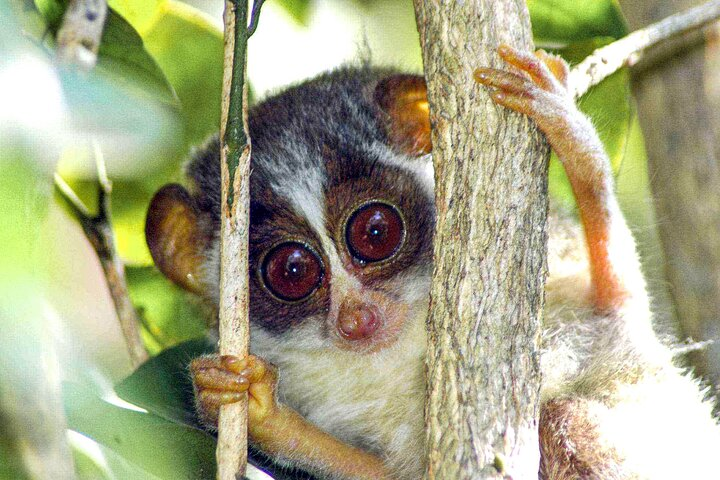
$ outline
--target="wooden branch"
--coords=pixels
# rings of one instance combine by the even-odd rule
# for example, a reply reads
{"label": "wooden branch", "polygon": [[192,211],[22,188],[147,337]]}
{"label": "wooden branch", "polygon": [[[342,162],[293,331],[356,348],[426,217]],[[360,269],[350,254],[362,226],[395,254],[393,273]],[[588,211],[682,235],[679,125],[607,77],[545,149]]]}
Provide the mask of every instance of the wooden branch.
{"label": "wooden branch", "polygon": [[[249,207],[250,141],[247,128],[247,89],[245,73],[247,40],[257,27],[262,0],[255,0],[252,11],[250,26],[248,27],[248,9],[247,0],[226,0],[224,18],[225,36],[223,88],[221,123],[221,179],[222,183],[220,252],[221,256],[220,281],[219,328],[220,335],[219,348],[220,354],[244,357],[248,355],[249,331],[248,316],[249,298],[248,249]],[[236,480],[244,475],[247,462],[247,399],[221,408],[218,429],[218,442],[216,454],[218,466],[217,476],[218,480]]]}
{"label": "wooden branch", "polygon": [[93,68],[97,60],[97,54],[100,44],[108,9],[106,0],[70,0],[64,16],[62,24],[57,35],[57,57],[61,63],[74,65],[85,72]]}
{"label": "wooden branch", "polygon": [[540,380],[539,346],[546,266],[547,169],[549,149],[531,121],[492,103],[487,92],[473,83],[473,70],[479,65],[504,68],[495,51],[500,43],[512,44],[524,50],[533,49],[529,17],[524,1],[502,0],[415,0],[416,21],[420,33],[431,118],[437,221],[434,244],[435,263],[428,328],[426,429],[427,469],[426,478],[470,479],[487,478],[537,478],[539,455],[537,420]]}
{"label": "wooden branch", "polygon": [[[632,70],[631,82],[647,151],[649,177],[661,246],[665,270],[664,282],[668,285],[682,336],[707,346],[688,353],[688,358],[695,371],[716,388],[713,393],[720,399],[720,324],[720,178],[720,98],[717,94],[717,87],[720,83],[720,23],[704,32],[704,36],[695,35],[693,47],[680,50],[673,44],[674,55],[665,57],[650,68]],[[643,2],[629,0],[620,2],[624,14],[632,28],[644,26],[677,10],[693,5],[698,0],[647,0]]]}
{"label": "wooden branch", "polygon": [[668,17],[658,22],[630,34],[625,37],[595,51],[572,69],[569,79],[569,83],[573,91],[575,98],[581,97],[593,86],[597,84],[624,66],[633,66],[639,61],[646,50],[670,39],[691,31],[699,29],[720,18],[720,0],[713,0],[706,3],[677,14]]}
{"label": "wooden branch", "polygon": [[93,215],[64,180],[59,175],[55,173],[55,188],[69,206],[82,227],[84,232],[94,249],[97,255],[104,272],[133,367],[137,367],[149,357],[140,336],[139,322],[136,310],[129,297],[127,282],[125,276],[124,265],[118,254],[115,244],[110,211],[110,203],[111,183],[107,176],[100,146],[95,143],[94,147],[98,176],[98,213]]}

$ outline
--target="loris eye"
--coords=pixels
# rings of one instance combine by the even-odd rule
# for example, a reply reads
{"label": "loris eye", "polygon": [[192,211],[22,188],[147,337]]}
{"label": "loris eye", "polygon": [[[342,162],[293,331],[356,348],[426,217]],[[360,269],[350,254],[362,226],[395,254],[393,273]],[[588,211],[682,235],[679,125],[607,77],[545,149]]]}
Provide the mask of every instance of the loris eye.
{"label": "loris eye", "polygon": [[403,220],[396,208],[385,203],[375,202],[364,205],[351,215],[346,227],[346,239],[350,252],[354,257],[362,262],[378,262],[391,257],[400,247],[403,241],[405,232]]}
{"label": "loris eye", "polygon": [[266,255],[262,265],[262,278],[266,286],[274,295],[283,300],[290,301],[298,301],[308,296],[316,290],[322,280],[323,270],[320,258],[306,246],[298,242],[287,242],[276,246]]}

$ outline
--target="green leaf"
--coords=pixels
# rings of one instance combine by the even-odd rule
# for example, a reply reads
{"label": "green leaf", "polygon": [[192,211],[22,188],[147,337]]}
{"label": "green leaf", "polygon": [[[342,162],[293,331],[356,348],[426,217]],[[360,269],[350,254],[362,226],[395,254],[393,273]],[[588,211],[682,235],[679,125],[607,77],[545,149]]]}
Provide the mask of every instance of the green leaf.
{"label": "green leaf", "polygon": [[147,22],[140,32],[146,47],[160,66],[180,99],[185,130],[185,141],[188,146],[196,145],[204,141],[206,137],[218,130],[219,126],[223,60],[223,40],[222,33],[205,14],[194,8],[182,3],[173,1],[165,1],[159,4],[152,22]]}
{"label": "green leaf", "polygon": [[[312,6],[310,0],[278,0],[278,5],[284,9],[297,23],[305,27],[309,26],[309,20]],[[262,21],[261,17],[260,21]]]}
{"label": "green leaf", "polygon": [[167,0],[108,0],[109,6],[115,10],[127,20],[137,30],[141,32],[145,31],[154,20],[155,16],[159,14],[161,5]]}
{"label": "green leaf", "polygon": [[45,20],[49,28],[55,31],[60,25],[63,14],[67,5],[67,0],[34,0],[34,3],[37,9]]}
{"label": "green leaf", "polygon": [[150,359],[142,365],[130,376],[115,386],[115,390],[119,397],[152,413],[166,419],[186,425],[196,425],[196,420],[193,399],[193,390],[188,371],[189,362],[194,358],[214,351],[214,345],[206,339],[202,338],[189,341],[169,349]]}
{"label": "green leaf", "polygon": [[[143,471],[143,476],[129,478],[141,478],[174,480],[179,479],[207,479],[214,478],[215,466],[215,443],[212,437],[204,432],[195,428],[173,422],[156,415],[125,409],[102,400],[93,393],[75,384],[65,383],[63,387],[64,402],[69,428],[91,439],[116,455],[116,459],[122,459],[136,474]],[[119,478],[127,477],[119,474]]]}
{"label": "green leaf", "polygon": [[146,344],[152,347],[152,353],[187,340],[202,336],[207,328],[206,318],[208,314],[200,306],[197,299],[193,298],[189,294],[173,284],[167,279],[154,267],[138,267],[128,266],[126,270],[131,300],[136,307],[140,310],[147,332]]}
{"label": "green leaf", "polygon": [[534,36],[537,44],[555,46],[598,37],[611,37],[617,39],[627,34],[627,28],[616,0],[527,0]]}
{"label": "green leaf", "polygon": [[[16,440],[10,436],[6,430],[0,434],[0,480],[24,480],[30,478],[25,471],[23,466],[22,459],[19,449],[20,445],[12,440]],[[0,418],[0,422],[6,425],[4,419]]]}
{"label": "green leaf", "polygon": [[122,88],[127,89],[140,96],[146,95],[151,98],[173,106],[178,107],[179,102],[173,90],[165,76],[153,58],[144,47],[142,39],[132,26],[122,17],[110,8],[108,15],[101,45],[98,54],[98,63],[95,70]]}

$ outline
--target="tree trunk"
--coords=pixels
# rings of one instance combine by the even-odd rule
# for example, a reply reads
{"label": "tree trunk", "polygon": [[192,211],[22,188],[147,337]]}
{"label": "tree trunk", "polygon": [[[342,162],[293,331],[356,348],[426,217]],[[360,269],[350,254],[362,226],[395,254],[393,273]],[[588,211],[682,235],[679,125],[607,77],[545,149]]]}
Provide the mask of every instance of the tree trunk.
{"label": "tree trunk", "polygon": [[[717,385],[720,381],[720,311],[720,164],[720,115],[720,39],[716,25],[704,34],[696,32],[697,41],[689,48],[686,42],[680,52],[671,45],[654,55],[633,71],[633,88],[637,101],[640,120],[646,141],[652,190],[657,214],[659,231],[666,261],[666,273],[677,312],[682,333],[696,341],[713,340],[717,342],[691,354],[690,359],[699,373]],[[620,2],[633,30],[676,12],[699,4],[698,0],[648,0]]]}
{"label": "tree trunk", "polygon": [[532,478],[537,476],[539,459],[537,431],[540,321],[543,306],[546,266],[547,167],[548,149],[529,119],[494,105],[485,91],[473,82],[473,70],[479,66],[501,66],[495,51],[500,42],[531,49],[532,41],[528,15],[524,0],[415,0],[416,17],[421,40],[429,97],[436,185],[437,225],[435,235],[435,267],[431,297],[427,367],[428,396],[426,410],[428,460],[427,478]]}

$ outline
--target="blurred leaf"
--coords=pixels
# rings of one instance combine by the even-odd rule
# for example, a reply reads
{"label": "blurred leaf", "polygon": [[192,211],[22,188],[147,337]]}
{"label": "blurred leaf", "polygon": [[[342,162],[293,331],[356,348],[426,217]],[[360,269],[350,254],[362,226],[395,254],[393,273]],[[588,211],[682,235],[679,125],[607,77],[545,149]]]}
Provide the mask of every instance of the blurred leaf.
{"label": "blurred leaf", "polygon": [[109,3],[133,25],[143,39],[146,47],[165,74],[181,102],[185,128],[185,140],[188,147],[198,144],[219,128],[219,119],[222,77],[223,47],[222,33],[207,15],[192,6],[174,0],[153,0],[146,3],[141,0],[114,0]]}
{"label": "blurred leaf", "polygon": [[199,144],[208,136],[219,128],[223,60],[223,42],[222,33],[205,14],[183,3],[172,1],[166,1],[160,4],[158,13],[154,18],[154,22],[140,32],[145,42],[146,47],[160,66],[176,92],[182,104],[182,112],[185,128],[185,141],[188,146]]}
{"label": "blurred leaf", "polygon": [[7,420],[0,415],[0,425],[4,426],[0,435],[0,480],[24,480],[29,478],[23,467],[22,458],[19,452],[19,446],[16,438],[9,433],[7,426]]}
{"label": "blurred leaf", "polygon": [[45,20],[48,26],[52,31],[59,27],[62,20],[62,17],[68,2],[67,0],[34,0],[35,6]]}
{"label": "blurred leaf", "polygon": [[[307,27],[309,23],[310,14],[312,10],[311,0],[278,0],[278,5],[284,9],[297,23],[305,27]],[[260,21],[262,21],[261,17]]]}
{"label": "blurred leaf", "polygon": [[214,351],[214,346],[206,338],[188,341],[167,350],[152,358],[139,367],[135,372],[116,386],[115,390],[119,397],[162,417],[186,425],[196,425],[195,410],[193,400],[193,390],[188,371],[189,364],[192,359]]}
{"label": "blurred leaf", "polygon": [[183,3],[166,0],[114,0],[110,4],[133,25],[143,39],[144,45],[153,57],[170,83],[180,102],[180,115],[183,126],[182,148],[173,155],[155,156],[163,165],[141,178],[115,183],[113,209],[119,251],[125,260],[136,264],[147,265],[151,263],[144,239],[144,217],[150,199],[156,190],[178,171],[180,164],[189,148],[202,142],[218,129],[221,94],[223,47],[222,34],[205,14]]}
{"label": "blurred leaf", "polygon": [[596,37],[611,37],[617,39],[627,34],[627,28],[616,0],[527,0],[534,36],[537,44],[555,46]]}
{"label": "blurred leaf", "polygon": [[172,88],[152,56],[145,50],[142,39],[129,23],[110,8],[102,39],[96,71],[100,72],[104,77],[137,94],[144,95],[170,105],[180,106]]}
{"label": "blurred leaf", "polygon": [[[64,401],[70,429],[90,438],[134,467],[135,472],[143,471],[142,478],[175,480],[180,479],[208,479],[214,477],[215,465],[215,442],[211,436],[195,428],[179,424],[149,413],[143,413],[122,408],[102,400],[92,393],[75,384],[65,383],[63,387],[64,391]],[[120,474],[119,478],[129,478]]]}
{"label": "blurred leaf", "polygon": [[136,307],[141,310],[149,334],[146,343],[151,346],[154,352],[193,338],[201,337],[207,329],[207,325],[205,321],[207,314],[195,299],[165,278],[155,267],[130,267],[126,269],[131,299]]}

